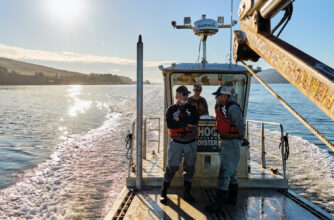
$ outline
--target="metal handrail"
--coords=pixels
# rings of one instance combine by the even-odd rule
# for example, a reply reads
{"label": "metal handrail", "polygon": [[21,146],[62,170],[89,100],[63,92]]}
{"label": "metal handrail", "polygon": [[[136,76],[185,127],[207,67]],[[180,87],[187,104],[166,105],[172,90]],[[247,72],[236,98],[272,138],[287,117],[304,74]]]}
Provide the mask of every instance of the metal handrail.
{"label": "metal handrail", "polygon": [[[252,120],[247,120],[246,123],[246,135],[248,140],[249,138],[249,123],[254,123],[259,124],[261,125],[260,134],[256,134],[252,132],[253,134],[254,135],[260,137],[261,149],[253,148],[255,147],[249,147],[257,151],[261,152],[261,167],[266,170],[266,155],[270,156],[279,160],[282,161],[283,177],[286,178],[286,162],[287,158],[285,156],[285,143],[284,138],[285,138],[284,134],[284,130],[282,124],[278,123],[260,121]],[[280,140],[273,139],[271,138],[265,137],[264,129],[264,125],[272,125],[280,127],[280,131],[281,135]],[[280,143],[281,151],[281,158],[275,155],[269,153],[265,151],[265,140],[274,141],[274,142],[278,142]]]}
{"label": "metal handrail", "polygon": [[[265,152],[266,155],[273,157],[281,161],[282,161],[282,158],[279,158],[279,157],[269,153]],[[254,147],[248,147],[255,150],[260,152],[262,151]]]}
{"label": "metal handrail", "polygon": [[[143,159],[146,159],[146,143],[149,142],[157,142],[158,144],[158,148],[157,152],[160,153],[160,139],[161,141],[160,135],[161,127],[160,123],[161,119],[158,117],[154,117],[156,118],[146,118],[144,121],[144,135],[143,152]],[[158,125],[159,125],[158,129],[147,129],[147,120],[158,120]],[[149,131],[158,131],[158,140],[147,140],[147,132],[151,132]]]}

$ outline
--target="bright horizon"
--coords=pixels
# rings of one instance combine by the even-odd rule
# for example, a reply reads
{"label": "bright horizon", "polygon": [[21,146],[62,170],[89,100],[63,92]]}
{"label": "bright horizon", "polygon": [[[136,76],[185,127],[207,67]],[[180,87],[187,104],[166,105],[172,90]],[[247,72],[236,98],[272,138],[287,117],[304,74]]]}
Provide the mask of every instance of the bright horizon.
{"label": "bright horizon", "polygon": [[[3,33],[0,37],[0,57],[8,58],[67,70],[85,73],[111,73],[136,78],[136,45],[139,33],[143,36],[144,48],[144,78],[154,82],[161,82],[162,78],[158,66],[162,65],[167,66],[174,62],[196,62],[198,54],[199,38],[193,34],[191,30],[174,30],[170,24],[171,20],[176,20],[178,24],[183,24],[183,16],[190,16],[193,22],[199,19],[203,13],[209,18],[215,19],[219,16],[224,16],[226,25],[230,23],[230,0],[216,1],[204,4],[203,1],[179,1],[159,2],[152,0],[148,0],[143,3],[130,1],[86,0],[32,0],[28,1],[12,0],[3,0],[0,9],[0,27]],[[334,67],[334,45],[332,41],[334,22],[330,17],[334,4],[331,0],[318,1],[316,5],[313,0],[296,0],[294,4],[294,12],[291,20],[281,35],[280,38],[328,65]],[[226,63],[229,52],[229,29],[224,29],[208,39],[207,48],[208,62],[213,63]],[[233,0],[234,19],[238,21],[237,12],[240,1]],[[266,69],[271,67],[262,60],[256,63],[247,62]],[[281,17],[282,13],[273,20],[273,27]],[[233,29],[239,30],[239,22]]]}

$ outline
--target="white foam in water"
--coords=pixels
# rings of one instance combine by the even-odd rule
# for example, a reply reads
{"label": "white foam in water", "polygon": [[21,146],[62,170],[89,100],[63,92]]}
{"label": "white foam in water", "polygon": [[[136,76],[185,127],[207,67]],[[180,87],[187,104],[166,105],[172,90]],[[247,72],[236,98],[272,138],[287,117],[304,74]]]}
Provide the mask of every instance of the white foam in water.
{"label": "white foam in water", "polygon": [[115,197],[121,188],[120,184],[123,185],[127,168],[126,163],[124,150],[123,138],[128,128],[126,121],[130,123],[129,118],[125,118],[119,113],[114,113],[108,121],[101,127],[91,131],[83,135],[76,135],[68,139],[64,144],[60,145],[57,151],[52,155],[52,159],[40,164],[35,168],[26,172],[16,184],[0,192],[0,218],[14,217],[40,219],[49,219],[53,217],[57,219],[68,218],[93,218],[101,216],[101,212],[106,200],[110,197]]}
{"label": "white foam in water", "polygon": [[[112,112],[107,121],[100,127],[83,134],[71,136],[58,148],[49,160],[40,164],[32,170],[26,171],[14,185],[0,191],[0,219],[16,218],[23,219],[68,219],[97,218],[103,217],[111,206],[124,186],[127,173],[128,161],[125,156],[126,152],[124,144],[124,138],[135,117],[136,111],[136,104],[134,94],[130,97],[120,98],[117,104],[110,103]],[[324,207],[333,214],[334,210],[334,160],[332,155],[299,137],[290,136],[290,155],[287,166],[288,174],[290,178],[290,185],[301,195]],[[144,109],[146,117],[163,117],[163,102],[161,88],[152,86],[145,90]],[[278,145],[267,143],[266,148],[279,153]],[[273,131],[265,131],[271,138],[279,134]],[[255,143],[256,137],[250,138],[251,143]],[[256,155],[252,153],[252,159],[256,159]],[[254,131],[258,128],[251,127]]]}
{"label": "white foam in water", "polygon": [[[58,148],[48,161],[42,163],[33,169],[26,171],[14,185],[0,191],[0,219],[14,218],[33,219],[65,219],[99,218],[105,215],[124,186],[127,173],[128,161],[125,156],[126,153],[124,139],[135,118],[136,110],[135,94],[132,94],[128,97],[120,97],[117,103],[109,103],[112,110],[108,120],[101,127],[92,130],[84,134],[74,135],[69,138],[61,145]],[[162,96],[160,88],[155,88],[145,91],[145,96],[153,97],[144,101],[150,108],[146,110],[149,117],[153,117],[160,116],[163,108],[162,103]]]}
{"label": "white foam in water", "polygon": [[[287,175],[289,179],[289,187],[303,197],[309,200],[323,208],[330,213],[334,215],[334,158],[332,154],[330,154],[328,150],[322,149],[298,136],[293,136],[289,135],[289,157],[287,161]],[[279,144],[274,142],[266,141],[265,144],[266,152],[271,153],[275,155],[280,156]],[[250,126],[250,140],[251,146],[257,147],[259,150],[259,137],[252,135],[254,132],[259,133],[259,128],[255,126]],[[265,130],[265,136],[274,139],[280,139],[280,132],[275,131]],[[270,160],[266,167],[272,166],[279,169],[282,173],[281,164],[275,160]],[[251,159],[260,162],[260,152],[252,151],[251,154]],[[270,159],[270,156],[266,155],[266,160]]]}

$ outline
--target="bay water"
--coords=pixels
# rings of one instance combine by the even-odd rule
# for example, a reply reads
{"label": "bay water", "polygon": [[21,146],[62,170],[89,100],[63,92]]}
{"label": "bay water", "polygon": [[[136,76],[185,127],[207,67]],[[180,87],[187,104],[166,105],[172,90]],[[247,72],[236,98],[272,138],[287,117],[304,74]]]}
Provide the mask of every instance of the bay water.
{"label": "bay water", "polygon": [[[136,85],[89,86],[67,85],[65,86],[0,86],[0,218],[30,218],[34,219],[85,218],[99,218],[104,216],[125,184],[128,163],[124,139],[136,116]],[[334,154],[298,121],[259,84],[254,84],[251,88],[247,115],[247,119],[282,123],[285,131],[289,133],[290,153],[288,164],[289,186],[298,193],[330,212],[334,214]],[[277,92],[333,143],[334,139],[334,123],[290,84],[272,84],[271,87]],[[144,116],[149,117],[159,117],[164,119],[163,106],[163,85],[144,85]],[[209,91],[203,91],[203,96],[213,101]],[[268,127],[266,132],[274,136],[277,132]],[[268,146],[272,148],[278,149],[278,145]]]}

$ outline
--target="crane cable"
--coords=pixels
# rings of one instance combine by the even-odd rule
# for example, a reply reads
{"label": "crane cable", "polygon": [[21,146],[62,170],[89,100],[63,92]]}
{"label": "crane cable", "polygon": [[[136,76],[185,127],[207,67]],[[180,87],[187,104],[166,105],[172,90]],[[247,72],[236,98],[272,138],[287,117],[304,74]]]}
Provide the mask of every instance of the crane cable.
{"label": "crane cable", "polygon": [[279,32],[276,37],[280,37],[279,36],[282,32],[290,20],[292,16],[293,12],[293,4],[294,0],[291,3],[286,6],[283,10],[285,10],[285,14],[284,15],[280,21],[275,27],[276,28],[273,28],[272,33],[273,35],[275,31],[284,23],[284,24]]}
{"label": "crane cable", "polygon": [[297,112],[287,103],[274,91],[251,69],[244,61],[241,61],[241,62],[250,73],[277,99],[283,106],[287,109],[300,121],[316,136],[326,145],[333,151],[334,151],[334,145],[325,137],[315,128],[305,119]]}

